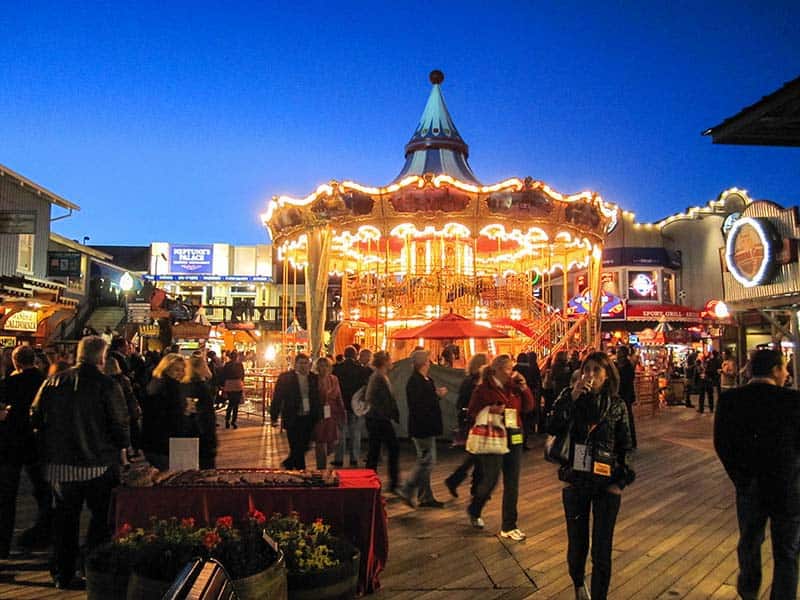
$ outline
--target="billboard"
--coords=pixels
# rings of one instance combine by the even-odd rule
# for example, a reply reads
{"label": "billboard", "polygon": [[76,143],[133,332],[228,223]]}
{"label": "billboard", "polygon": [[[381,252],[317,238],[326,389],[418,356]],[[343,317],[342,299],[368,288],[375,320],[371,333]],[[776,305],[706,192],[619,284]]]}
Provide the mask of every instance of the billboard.
{"label": "billboard", "polygon": [[177,274],[211,274],[213,263],[213,245],[173,245],[170,249],[170,273]]}

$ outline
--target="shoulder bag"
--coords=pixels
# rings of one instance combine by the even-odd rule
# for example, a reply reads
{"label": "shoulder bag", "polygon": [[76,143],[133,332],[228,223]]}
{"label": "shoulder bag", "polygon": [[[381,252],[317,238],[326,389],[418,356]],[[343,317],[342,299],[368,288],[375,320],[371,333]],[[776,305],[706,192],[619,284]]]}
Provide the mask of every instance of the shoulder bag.
{"label": "shoulder bag", "polygon": [[507,435],[506,430],[502,423],[503,415],[490,413],[490,407],[488,406],[481,410],[467,436],[466,449],[469,453],[477,455],[505,454],[509,452]]}

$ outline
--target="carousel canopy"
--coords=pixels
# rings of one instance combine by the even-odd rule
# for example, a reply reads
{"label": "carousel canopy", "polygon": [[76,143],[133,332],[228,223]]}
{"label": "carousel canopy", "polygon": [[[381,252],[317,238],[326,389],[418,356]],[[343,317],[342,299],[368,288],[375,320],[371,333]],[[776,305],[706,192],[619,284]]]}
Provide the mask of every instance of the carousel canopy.
{"label": "carousel canopy", "polygon": [[437,175],[448,175],[457,180],[476,184],[480,184],[468,164],[468,147],[458,132],[446,106],[441,90],[444,75],[441,71],[435,70],[430,73],[430,80],[433,86],[418,126],[405,148],[406,163],[394,181],[400,181],[411,175],[422,175],[426,173]]}
{"label": "carousel canopy", "polygon": [[465,339],[492,339],[509,337],[504,333],[495,329],[478,324],[460,315],[451,313],[419,327],[396,332],[392,337],[396,339],[413,339],[418,338],[444,340]]}

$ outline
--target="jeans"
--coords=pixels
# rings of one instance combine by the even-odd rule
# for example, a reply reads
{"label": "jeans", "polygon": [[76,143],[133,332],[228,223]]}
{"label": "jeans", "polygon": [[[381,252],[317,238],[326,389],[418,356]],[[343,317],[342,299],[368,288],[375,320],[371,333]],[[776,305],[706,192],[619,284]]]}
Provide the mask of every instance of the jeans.
{"label": "jeans", "polygon": [[621,502],[621,496],[601,489],[570,487],[562,489],[562,500],[564,505],[568,539],[567,559],[570,577],[576,587],[583,586],[586,560],[589,550],[589,521],[590,509],[593,514],[592,541],[591,547],[592,561],[591,595],[594,600],[606,600],[611,576],[611,565],[613,533]]}
{"label": "jeans", "polygon": [[737,582],[738,593],[744,598],[756,598],[761,584],[762,573],[761,564],[761,547],[765,538],[765,530],[768,517],[770,524],[774,570],[770,600],[795,600],[798,581],[798,558],[800,554],[800,516],[795,515],[790,517],[773,514],[763,503],[757,485],[753,484],[750,488],[736,489],[736,502],[740,536],[737,551],[740,571]]}
{"label": "jeans", "polygon": [[390,483],[390,489],[393,490],[398,486],[399,480],[399,447],[394,428],[390,421],[377,419],[366,419],[366,425],[369,436],[368,444],[367,469],[376,470],[381,450],[381,445],[386,445],[388,453],[388,467]]}
{"label": "jeans", "polygon": [[79,535],[80,517],[84,500],[89,508],[91,515],[85,546],[87,554],[94,548],[109,540],[111,536],[108,520],[111,495],[115,483],[113,471],[110,467],[102,476],[88,481],[66,482],[60,483],[54,491],[54,542],[52,566],[52,575],[65,582],[73,580],[79,551]]}
{"label": "jeans", "polygon": [[226,423],[235,424],[237,423],[238,415],[238,409],[243,397],[243,392],[227,392],[228,405],[226,411]]}
{"label": "jeans", "polygon": [[414,492],[416,489],[418,499],[422,503],[433,501],[434,497],[432,490],[430,481],[431,473],[436,462],[436,437],[428,437],[426,438],[412,438],[416,450],[417,460],[413,470],[410,476],[403,485],[403,491],[409,498],[413,497]]}
{"label": "jeans", "polygon": [[517,507],[522,444],[509,445],[509,453],[502,455],[480,455],[476,457],[480,464],[480,478],[468,510],[469,515],[475,518],[480,517],[482,511],[497,483],[501,471],[503,476],[502,531],[509,531],[517,528],[518,511]]}
{"label": "jeans", "polygon": [[358,417],[354,413],[347,411],[347,422],[344,426],[340,428],[340,436],[339,443],[336,449],[334,461],[337,463],[343,463],[347,445],[347,439],[350,439],[350,461],[352,466],[356,466],[361,454],[361,440],[363,432],[364,417]]}
{"label": "jeans", "polygon": [[[0,464],[0,552],[7,550],[12,542],[16,512],[16,505],[20,478],[23,465],[18,463]],[[52,506],[51,489],[49,483],[44,479],[43,466],[37,462],[24,466],[33,487],[33,494],[37,504],[37,519],[35,527],[41,528],[45,534],[50,531],[52,515]]]}
{"label": "jeans", "polygon": [[633,449],[637,448],[637,440],[633,409],[633,403],[625,401],[628,418],[632,445]]}
{"label": "jeans", "polygon": [[714,386],[706,380],[701,381],[701,386],[699,390],[699,405],[698,409],[700,413],[704,413],[706,395],[708,398],[709,412],[714,413]]}
{"label": "jeans", "polygon": [[289,455],[282,465],[288,469],[305,470],[306,466],[305,459],[305,455],[309,447],[313,428],[310,416],[298,416],[286,430],[290,451]]}
{"label": "jeans", "polygon": [[465,480],[471,468],[472,470],[472,480],[470,490],[471,497],[475,495],[478,484],[481,478],[481,463],[476,455],[465,453],[465,457],[462,463],[451,475],[446,478],[445,482],[449,487],[456,488]]}

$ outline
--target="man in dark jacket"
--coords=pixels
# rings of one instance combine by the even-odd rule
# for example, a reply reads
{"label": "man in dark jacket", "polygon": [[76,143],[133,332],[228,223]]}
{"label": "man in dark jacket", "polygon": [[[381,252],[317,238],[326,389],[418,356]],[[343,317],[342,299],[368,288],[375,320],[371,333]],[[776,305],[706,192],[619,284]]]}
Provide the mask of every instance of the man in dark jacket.
{"label": "man in dark jacket", "polygon": [[396,493],[408,504],[413,506],[415,493],[418,498],[420,507],[443,508],[444,504],[436,499],[433,494],[430,481],[431,473],[436,461],[436,437],[442,434],[443,429],[441,408],[439,402],[447,393],[447,387],[436,388],[433,381],[428,375],[430,364],[428,351],[420,350],[411,355],[414,370],[406,385],[406,396],[408,408],[408,432],[414,444],[417,455],[417,461],[411,475]]}
{"label": "man in dark jacket", "polygon": [[26,547],[49,543],[51,528],[51,491],[38,458],[29,413],[32,402],[45,378],[35,366],[35,351],[29,346],[19,346],[13,350],[12,360],[16,370],[0,384],[0,560],[8,557],[14,526],[17,496],[21,471],[24,466],[31,481],[38,509],[37,521],[33,527],[20,535],[19,544]]}
{"label": "man in dark jacket", "polygon": [[745,600],[758,598],[761,581],[761,551],[767,519],[771,522],[772,552],[774,563],[771,600],[790,600],[795,598],[798,581],[798,558],[800,554],[800,393],[783,387],[788,374],[782,353],[772,350],[757,350],[751,357],[753,377],[747,385],[724,392],[720,399],[714,426],[714,442],[717,453],[736,489],[736,503],[740,534],[738,547],[739,573],[737,584],[739,594]]}
{"label": "man in dark jacket", "polygon": [[629,351],[628,347],[623,345],[617,348],[617,359],[616,364],[620,379],[619,386],[619,395],[625,403],[627,411],[632,445],[632,449],[637,449],[637,442],[633,411],[632,407],[635,402],[635,369],[633,364],[629,358]]}
{"label": "man in dark jacket", "polygon": [[49,378],[41,388],[31,408],[32,422],[39,435],[39,445],[47,479],[54,489],[54,552],[51,570],[57,589],[73,588],[78,550],[80,516],[84,500],[92,514],[85,545],[87,552],[109,539],[108,514],[112,489],[115,483],[114,465],[125,460],[125,451],[130,444],[128,414],[122,391],[117,383],[103,373],[106,342],[98,336],[88,336],[80,341],[77,351],[77,366]]}
{"label": "man in dark jacket", "polygon": [[294,369],[281,374],[276,382],[270,409],[270,415],[273,426],[277,425],[278,416],[282,416],[283,425],[286,430],[291,453],[282,463],[285,468],[302,470],[306,469],[305,454],[308,450],[314,425],[322,419],[322,410],[320,402],[317,376],[310,372],[310,360],[308,356],[299,352],[295,359]]}
{"label": "man in dark jacket", "polygon": [[342,467],[348,439],[350,439],[350,466],[357,467],[361,454],[361,442],[364,418],[354,414],[352,408],[352,398],[356,391],[367,384],[371,373],[369,367],[363,366],[357,359],[357,350],[352,346],[347,346],[344,351],[344,360],[333,367],[333,374],[338,378],[342,394],[342,398],[346,411],[347,422],[340,430],[339,442],[332,465]]}

